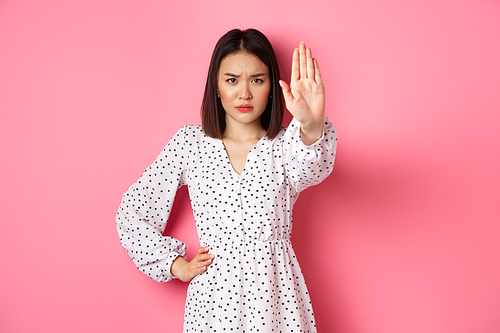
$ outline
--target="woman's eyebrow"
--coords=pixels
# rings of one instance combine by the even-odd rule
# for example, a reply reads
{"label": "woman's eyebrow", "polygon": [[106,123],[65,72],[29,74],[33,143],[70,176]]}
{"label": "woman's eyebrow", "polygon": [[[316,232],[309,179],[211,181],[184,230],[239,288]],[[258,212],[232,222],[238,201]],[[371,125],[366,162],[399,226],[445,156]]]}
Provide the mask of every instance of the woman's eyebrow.
{"label": "woman's eyebrow", "polygon": [[[226,76],[234,77],[237,78],[241,76],[233,73],[227,72],[229,73],[224,73],[225,77]],[[250,77],[261,77],[267,75],[264,73],[258,73],[250,75]]]}

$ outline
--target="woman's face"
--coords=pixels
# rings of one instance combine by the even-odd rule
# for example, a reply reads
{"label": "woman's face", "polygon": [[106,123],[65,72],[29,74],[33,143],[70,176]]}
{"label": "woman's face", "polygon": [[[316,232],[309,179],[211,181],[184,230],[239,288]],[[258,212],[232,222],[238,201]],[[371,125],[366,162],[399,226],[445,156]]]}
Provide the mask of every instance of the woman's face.
{"label": "woman's face", "polygon": [[248,53],[239,52],[226,56],[221,62],[218,73],[218,90],[223,107],[226,112],[226,124],[235,121],[240,123],[249,124],[260,122],[260,117],[266,108],[269,98],[269,94],[271,86],[271,80],[269,76],[269,69],[259,58],[252,54]]}

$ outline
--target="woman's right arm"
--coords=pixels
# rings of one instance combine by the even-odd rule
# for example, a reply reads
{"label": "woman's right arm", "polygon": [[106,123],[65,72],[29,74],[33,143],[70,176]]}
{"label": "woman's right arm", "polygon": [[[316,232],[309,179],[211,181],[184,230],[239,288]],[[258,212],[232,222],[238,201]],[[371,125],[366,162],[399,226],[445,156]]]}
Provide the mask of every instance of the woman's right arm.
{"label": "woman's right arm", "polygon": [[184,243],[174,238],[162,235],[167,223],[176,193],[177,189],[184,185],[184,175],[186,167],[186,160],[184,150],[186,126],[175,134],[153,163],[145,171],[138,181],[132,185],[124,195],[116,217],[116,224],[121,243],[138,269],[158,282],[165,282],[175,278],[171,271],[171,265],[178,256],[186,258],[186,251]]}

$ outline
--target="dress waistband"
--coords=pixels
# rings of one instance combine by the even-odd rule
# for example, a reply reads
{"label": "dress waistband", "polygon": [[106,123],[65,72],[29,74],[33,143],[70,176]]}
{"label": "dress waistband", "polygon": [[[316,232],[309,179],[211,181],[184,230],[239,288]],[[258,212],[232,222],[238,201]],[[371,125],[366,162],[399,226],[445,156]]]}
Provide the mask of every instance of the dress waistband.
{"label": "dress waistband", "polygon": [[270,246],[277,245],[285,243],[291,243],[290,238],[276,239],[260,241],[262,240],[248,240],[235,238],[225,240],[217,239],[213,239],[203,245],[210,248],[211,245],[236,246],[259,246],[257,245],[266,246]]}

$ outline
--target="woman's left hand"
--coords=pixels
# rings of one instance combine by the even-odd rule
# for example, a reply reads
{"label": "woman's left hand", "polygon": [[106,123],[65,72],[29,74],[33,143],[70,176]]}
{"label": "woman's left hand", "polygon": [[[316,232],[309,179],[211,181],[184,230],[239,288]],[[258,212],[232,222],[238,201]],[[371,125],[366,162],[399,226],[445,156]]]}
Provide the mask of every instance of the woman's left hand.
{"label": "woman's left hand", "polygon": [[285,81],[280,81],[287,109],[301,124],[301,131],[302,141],[306,144],[311,144],[321,137],[323,130],[325,103],[325,92],[317,60],[312,57],[312,53],[310,48],[305,46],[305,42],[301,42],[298,49],[294,50],[292,61],[291,81],[289,86]]}

